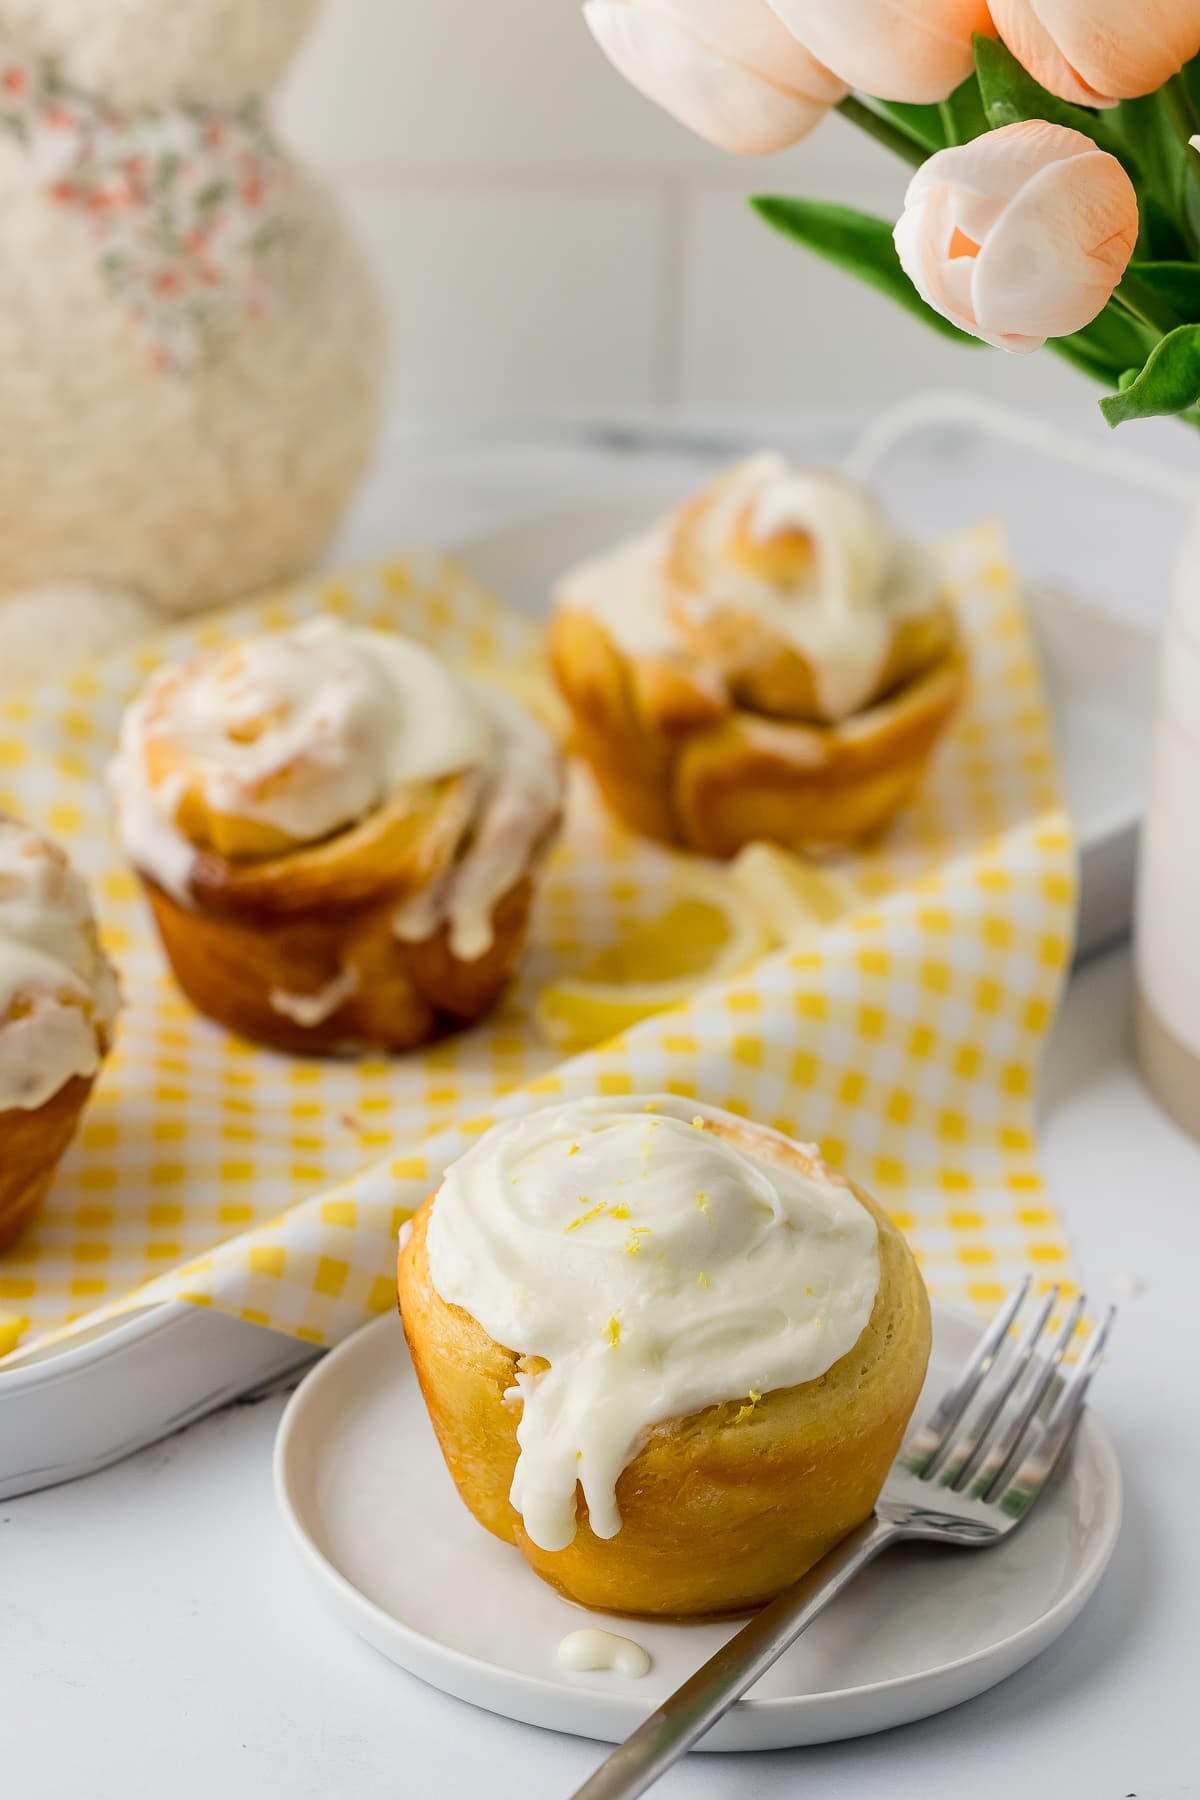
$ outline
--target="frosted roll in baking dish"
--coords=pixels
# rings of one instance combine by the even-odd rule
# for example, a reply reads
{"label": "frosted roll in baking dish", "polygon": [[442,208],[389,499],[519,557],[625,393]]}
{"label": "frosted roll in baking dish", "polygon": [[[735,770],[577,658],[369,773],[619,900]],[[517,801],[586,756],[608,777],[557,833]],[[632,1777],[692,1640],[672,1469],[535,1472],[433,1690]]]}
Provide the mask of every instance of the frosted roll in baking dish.
{"label": "frosted roll in baking dish", "polygon": [[34,1218],[78,1122],[110,1044],[119,1006],[117,978],[100,946],[86,885],[59,847],[31,828],[0,813],[0,1251]]}

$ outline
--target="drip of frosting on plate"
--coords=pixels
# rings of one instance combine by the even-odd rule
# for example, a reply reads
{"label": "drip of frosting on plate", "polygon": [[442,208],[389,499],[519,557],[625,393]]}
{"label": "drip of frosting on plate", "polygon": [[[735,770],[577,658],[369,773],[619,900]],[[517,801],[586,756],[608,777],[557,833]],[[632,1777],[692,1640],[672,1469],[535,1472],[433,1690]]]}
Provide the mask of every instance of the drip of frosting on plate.
{"label": "drip of frosting on plate", "polygon": [[645,1676],[652,1666],[651,1657],[644,1647],[628,1637],[595,1628],[585,1628],[568,1634],[559,1642],[557,1659],[561,1666],[573,1671],[584,1672],[601,1670],[636,1679]]}
{"label": "drip of frosting on plate", "polygon": [[[184,792],[198,788],[210,813],[270,825],[299,844],[312,844],[353,825],[404,787],[459,775],[469,778],[472,798],[464,814],[464,854],[447,880],[417,895],[396,921],[399,935],[426,937],[448,917],[455,949],[466,943],[472,959],[491,946],[491,907],[518,876],[560,807],[562,773],[548,734],[505,697],[457,675],[438,657],[408,638],[323,617],[157,673],[127,711],[110,779],[123,840],[135,864],[184,904],[199,851],[178,826]],[[169,745],[176,767],[156,781],[149,774],[156,741]]]}
{"label": "drip of frosting on plate", "polygon": [[686,533],[687,584],[672,586],[672,602],[685,618],[700,623],[722,610],[742,612],[809,661],[824,711],[832,719],[844,719],[870,701],[886,662],[898,622],[927,615],[936,604],[943,584],[937,560],[926,547],[898,533],[869,493],[838,474],[796,469],[776,454],[762,454],[737,465],[710,488],[707,505],[682,519],[679,529]]}
{"label": "drip of frosting on plate", "polygon": [[847,1185],[817,1162],[813,1173],[762,1160],[707,1128],[715,1120],[743,1130],[741,1122],[673,1096],[651,1100],[583,1099],[502,1121],[451,1166],[433,1205],[427,1236],[432,1284],[443,1300],[464,1307],[507,1350],[548,1364],[538,1372],[519,1372],[510,1397],[522,1407],[511,1499],[533,1541],[549,1552],[565,1548],[575,1537],[577,1482],[586,1497],[591,1528],[602,1539],[619,1532],[616,1481],[656,1425],[739,1397],[753,1405],[764,1393],[814,1380],[852,1348],[870,1318],[880,1277],[875,1223]]}
{"label": "drip of frosting on plate", "polygon": [[46,1102],[73,1077],[94,1075],[112,1030],[120,1002],[116,976],[100,948],[86,885],[59,848],[25,825],[0,814],[0,1113],[11,1108],[34,1110]]}

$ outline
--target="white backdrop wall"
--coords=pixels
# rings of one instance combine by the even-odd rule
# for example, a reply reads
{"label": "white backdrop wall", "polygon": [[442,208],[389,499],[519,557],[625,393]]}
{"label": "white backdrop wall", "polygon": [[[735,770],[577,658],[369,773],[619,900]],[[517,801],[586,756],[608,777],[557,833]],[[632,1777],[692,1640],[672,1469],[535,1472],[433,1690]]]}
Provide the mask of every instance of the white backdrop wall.
{"label": "white backdrop wall", "polygon": [[837,118],[791,153],[751,162],[729,158],[692,138],[625,85],[591,43],[575,0],[325,0],[324,12],[281,97],[280,124],[293,146],[337,184],[375,261],[390,307],[396,401],[409,410],[460,413],[597,409],[660,404],[788,411],[831,404],[878,405],[930,384],[965,386],[1044,412],[1091,415],[1089,386],[1048,355],[1026,360],[953,346],[768,231],[744,204],[753,191],[807,192],[895,216],[906,178],[901,166]]}

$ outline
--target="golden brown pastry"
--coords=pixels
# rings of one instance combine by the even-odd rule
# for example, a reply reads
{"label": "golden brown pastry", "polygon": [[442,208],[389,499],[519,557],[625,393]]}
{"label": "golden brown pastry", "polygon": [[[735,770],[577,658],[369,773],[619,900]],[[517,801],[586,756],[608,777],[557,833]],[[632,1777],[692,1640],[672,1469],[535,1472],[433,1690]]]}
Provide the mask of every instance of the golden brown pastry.
{"label": "golden brown pastry", "polygon": [[50,1186],[56,1166],[72,1138],[111,1039],[119,1002],[116,976],[101,950],[85,884],[59,847],[26,825],[0,814],[0,1251],[13,1241],[32,1219]]}
{"label": "golden brown pastry", "polygon": [[838,476],[794,471],[778,457],[761,455],[737,466],[647,534],[567,574],[559,585],[549,642],[552,667],[574,718],[577,742],[611,808],[633,830],[709,854],[727,857],[757,837],[808,850],[862,841],[883,828],[910,796],[965,689],[965,655],[937,564],[927,551],[896,533],[866,494]]}
{"label": "golden brown pastry", "polygon": [[399,1258],[400,1313],[430,1417],[461,1497],[482,1526],[518,1548],[537,1573],[584,1607],[638,1615],[685,1617],[732,1613],[766,1602],[869,1515],[921,1390],[931,1341],[927,1296],[907,1244],[875,1203],[827,1168],[813,1149],[696,1103],[667,1098],[575,1101],[501,1123],[466,1152],[416,1218]]}
{"label": "golden brown pastry", "polygon": [[525,938],[537,869],[557,830],[562,799],[561,766],[549,736],[510,697],[458,676],[429,651],[405,638],[322,618],[160,670],[128,710],[111,781],[119,829],[149,898],[179,984],[199,1009],[249,1038],[293,1052],[411,1048],[491,1010],[511,976]]}

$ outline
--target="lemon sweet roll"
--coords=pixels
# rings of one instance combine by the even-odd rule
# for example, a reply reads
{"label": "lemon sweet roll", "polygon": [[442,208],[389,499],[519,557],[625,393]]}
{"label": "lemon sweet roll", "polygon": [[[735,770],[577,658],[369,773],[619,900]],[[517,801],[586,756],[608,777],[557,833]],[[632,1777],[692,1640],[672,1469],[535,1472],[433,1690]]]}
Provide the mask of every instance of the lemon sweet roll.
{"label": "lemon sweet roll", "polygon": [[611,807],[633,830],[725,857],[757,837],[805,850],[857,842],[882,829],[908,799],[965,690],[965,659],[942,568],[931,550],[897,530],[871,495],[837,474],[797,469],[766,453],[738,464],[646,533],[567,573],[557,587],[549,648],[555,676],[573,715],[578,743]]}
{"label": "lemon sweet roll", "polygon": [[928,1303],[910,1251],[883,1212],[822,1162],[816,1150],[707,1107],[665,1098],[575,1101],[498,1124],[456,1163],[415,1221],[398,1266],[401,1313],[422,1390],[447,1463],[467,1506],[487,1528],[518,1547],[535,1571],[582,1605],[634,1614],[677,1616],[720,1614],[764,1601],[803,1572],[870,1511],[921,1388],[929,1346]]}
{"label": "lemon sweet roll", "polygon": [[248,1036],[287,1049],[408,1048],[489,1011],[509,979],[525,937],[536,872],[557,831],[563,797],[559,757],[548,735],[510,697],[460,676],[424,647],[404,637],[321,618],[158,670],[127,711],[110,780],[120,833],[147,892],[179,983],[201,1010]]}
{"label": "lemon sweet roll", "polygon": [[27,825],[0,814],[0,1248],[11,1242],[33,1217],[45,1195],[58,1162],[71,1139],[111,1041],[119,1005],[117,977],[101,949],[87,887],[58,846]]}

